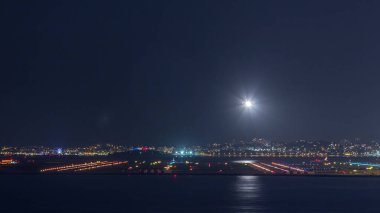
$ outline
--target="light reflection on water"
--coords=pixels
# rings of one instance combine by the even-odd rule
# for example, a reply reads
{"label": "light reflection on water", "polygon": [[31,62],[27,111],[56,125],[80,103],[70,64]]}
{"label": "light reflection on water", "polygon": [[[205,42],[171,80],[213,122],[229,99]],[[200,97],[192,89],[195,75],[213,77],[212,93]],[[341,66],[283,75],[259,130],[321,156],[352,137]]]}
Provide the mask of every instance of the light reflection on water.
{"label": "light reflection on water", "polygon": [[234,190],[237,204],[234,209],[234,212],[262,212],[263,209],[261,205],[260,207],[259,201],[261,200],[262,193],[261,195],[261,190],[262,186],[260,182],[260,177],[256,176],[238,176],[236,182],[234,186]]}

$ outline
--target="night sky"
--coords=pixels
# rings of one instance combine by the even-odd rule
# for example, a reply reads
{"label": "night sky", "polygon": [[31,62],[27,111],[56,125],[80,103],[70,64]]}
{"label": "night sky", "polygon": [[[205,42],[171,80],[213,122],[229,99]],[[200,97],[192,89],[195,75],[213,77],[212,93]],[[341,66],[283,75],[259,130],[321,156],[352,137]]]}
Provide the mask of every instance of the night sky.
{"label": "night sky", "polygon": [[[339,139],[357,137],[364,139],[380,139],[380,1],[235,1],[140,1],[9,1],[0,2],[0,55],[0,145],[36,144],[58,146],[84,145],[97,143],[186,145],[228,141],[232,139],[260,137],[281,141],[300,139]],[[255,110],[246,110],[241,105],[243,98],[250,98],[256,102]]]}

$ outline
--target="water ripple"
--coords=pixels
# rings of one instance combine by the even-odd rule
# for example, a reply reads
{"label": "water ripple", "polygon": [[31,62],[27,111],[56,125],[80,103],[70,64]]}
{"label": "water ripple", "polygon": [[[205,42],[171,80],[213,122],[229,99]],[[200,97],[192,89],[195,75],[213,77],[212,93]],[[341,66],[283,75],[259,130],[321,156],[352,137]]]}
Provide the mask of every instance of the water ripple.
{"label": "water ripple", "polygon": [[262,212],[262,208],[259,203],[259,202],[261,198],[261,190],[260,177],[256,176],[239,176],[234,186],[234,188],[235,196],[237,204],[234,208],[234,212]]}

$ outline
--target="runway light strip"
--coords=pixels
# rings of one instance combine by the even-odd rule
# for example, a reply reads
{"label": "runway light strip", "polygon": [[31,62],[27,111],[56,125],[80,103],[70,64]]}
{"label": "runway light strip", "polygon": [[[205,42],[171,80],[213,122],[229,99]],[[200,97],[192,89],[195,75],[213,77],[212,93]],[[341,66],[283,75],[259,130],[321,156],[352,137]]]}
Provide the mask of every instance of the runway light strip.
{"label": "runway light strip", "polygon": [[75,167],[85,166],[97,163],[95,162],[96,163],[91,162],[90,163],[76,164],[72,164],[68,166],[66,166],[54,167],[41,170],[41,172],[51,171],[64,169],[77,168]]}
{"label": "runway light strip", "polygon": [[273,162],[272,163],[272,164],[280,167],[285,168],[292,170],[293,170],[304,173],[305,171],[305,170],[298,168],[285,165]]}
{"label": "runway light strip", "polygon": [[87,167],[94,165],[96,165],[99,163],[88,163],[86,164],[78,164],[80,165],[70,167],[57,170],[58,171],[63,171],[72,170],[80,168]]}
{"label": "runway light strip", "polygon": [[289,170],[286,170],[278,167],[263,163],[261,163],[262,165],[275,169],[288,173],[290,173]]}
{"label": "runway light strip", "polygon": [[93,170],[99,168],[106,167],[110,166],[123,164],[125,162],[109,162],[111,163],[106,163],[99,165],[90,167],[82,168],[83,169],[74,170],[75,172],[84,171]]}
{"label": "runway light strip", "polygon": [[275,173],[275,172],[271,170],[257,164],[253,163],[251,163],[251,165],[262,170],[267,171],[265,172],[269,172],[273,174]]}
{"label": "runway light strip", "polygon": [[72,170],[75,171],[81,171],[99,168],[102,167],[116,165],[127,163],[127,161],[124,162],[118,161],[111,162],[107,161],[99,161],[95,162],[86,163],[78,164],[72,164],[67,166],[63,166],[50,168],[39,170],[42,172],[59,172]]}
{"label": "runway light strip", "polygon": [[84,167],[94,165],[98,163],[100,163],[100,161],[96,162],[94,162],[79,164],[74,164],[67,166],[55,167],[41,170],[41,172],[54,171],[66,170],[73,169],[80,167]]}

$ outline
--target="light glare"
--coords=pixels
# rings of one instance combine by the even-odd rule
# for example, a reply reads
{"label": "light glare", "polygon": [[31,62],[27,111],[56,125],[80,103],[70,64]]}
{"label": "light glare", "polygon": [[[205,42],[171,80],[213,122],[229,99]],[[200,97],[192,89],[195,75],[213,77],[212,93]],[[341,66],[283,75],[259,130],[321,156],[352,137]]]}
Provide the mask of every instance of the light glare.
{"label": "light glare", "polygon": [[251,108],[253,105],[252,101],[248,100],[245,100],[243,103],[246,108]]}

